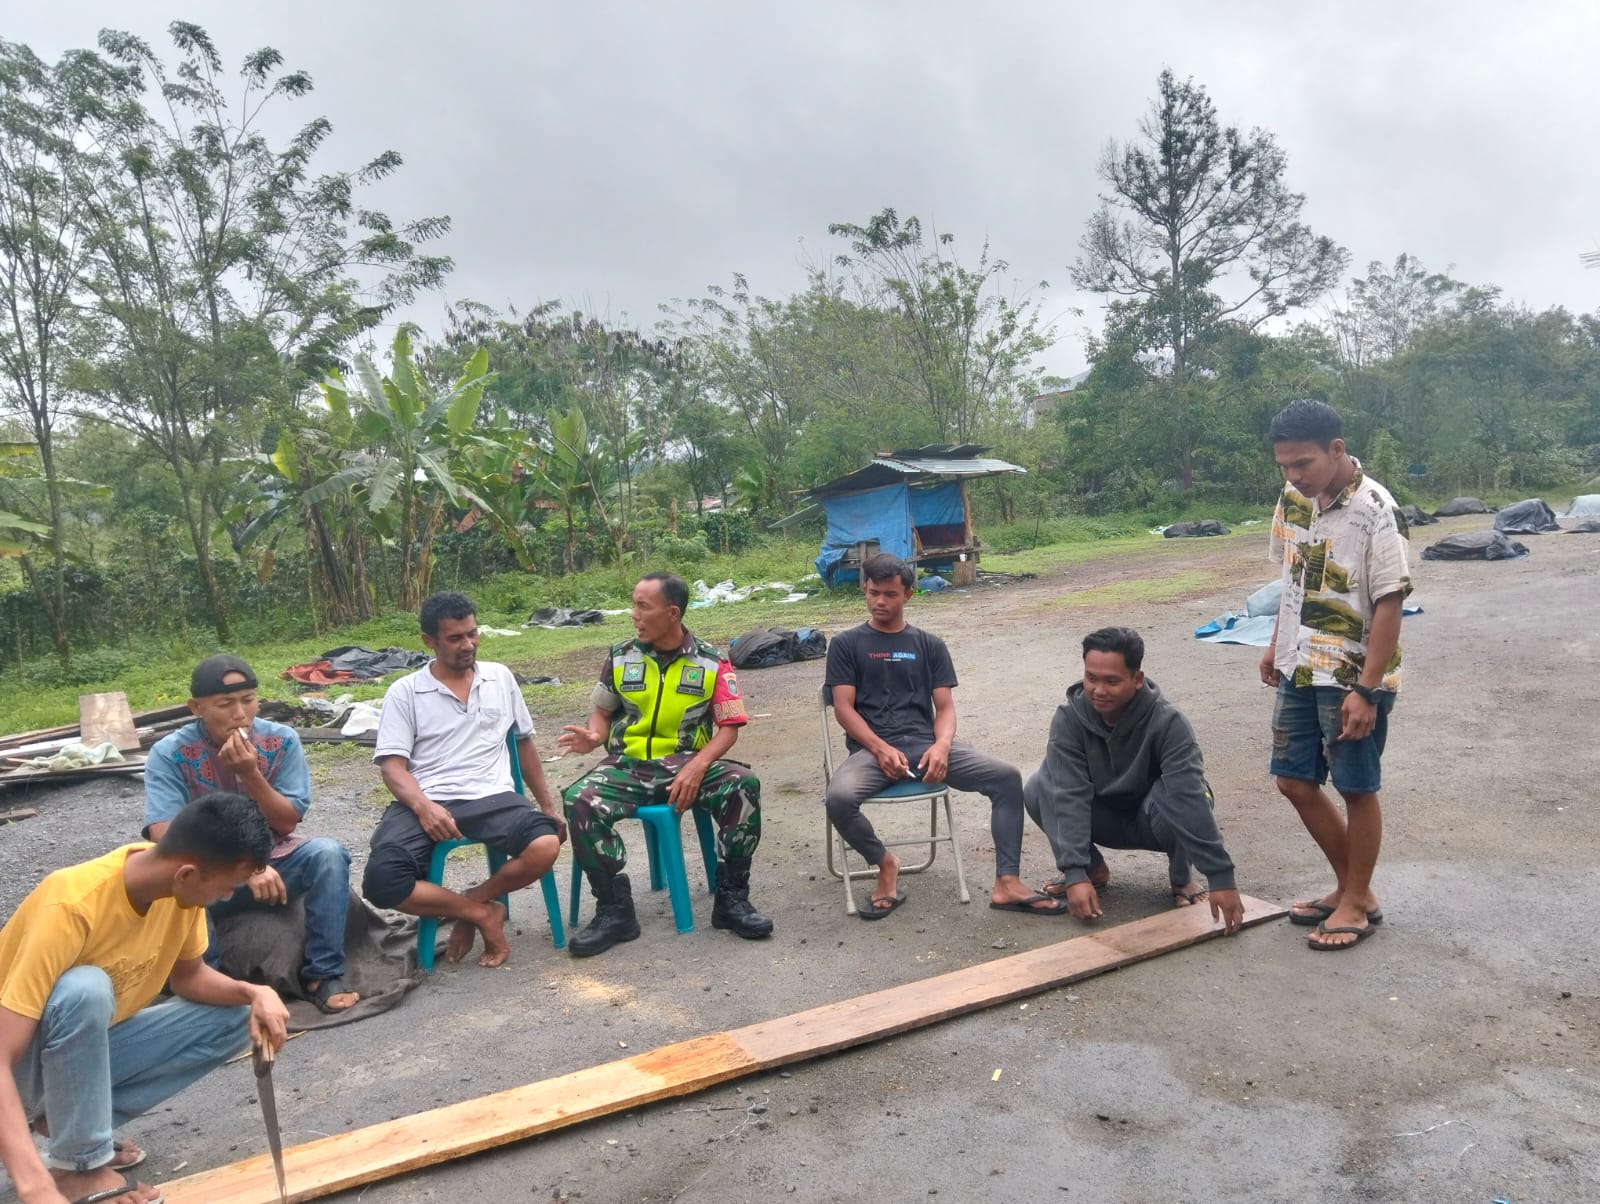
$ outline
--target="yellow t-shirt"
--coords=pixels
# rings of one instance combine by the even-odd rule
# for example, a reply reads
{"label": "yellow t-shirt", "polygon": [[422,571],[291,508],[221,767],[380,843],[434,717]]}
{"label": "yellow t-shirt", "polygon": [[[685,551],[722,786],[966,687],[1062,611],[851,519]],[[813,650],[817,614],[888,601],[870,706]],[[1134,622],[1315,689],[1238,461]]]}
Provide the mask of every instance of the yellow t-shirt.
{"label": "yellow t-shirt", "polygon": [[177,961],[203,957],[209,941],[204,909],[182,907],[171,897],[155,901],[144,916],[135,911],[124,884],[124,866],[129,854],[152,846],[146,842],[124,846],[96,859],[51,873],[30,893],[0,931],[0,1006],[34,1020],[40,1019],[57,980],[70,969],[91,964],[105,970],[112,983],[116,1004],[112,1024],[123,1022],[156,998]]}

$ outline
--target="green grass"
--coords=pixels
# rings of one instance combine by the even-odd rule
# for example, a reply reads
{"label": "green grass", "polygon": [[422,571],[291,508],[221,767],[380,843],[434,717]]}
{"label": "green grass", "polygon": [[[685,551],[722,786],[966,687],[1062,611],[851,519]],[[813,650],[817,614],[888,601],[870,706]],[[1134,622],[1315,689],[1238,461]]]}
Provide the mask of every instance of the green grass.
{"label": "green grass", "polygon": [[[188,676],[195,663],[218,650],[215,646],[152,640],[118,656],[107,675],[50,683],[12,673],[0,675],[0,713],[6,733],[76,722],[79,694],[123,690],[135,712],[181,703],[188,698]],[[559,674],[562,686],[526,686],[524,693],[536,715],[568,715],[573,722],[587,716],[587,700],[605,648],[632,635],[626,616],[610,616],[602,626],[553,630],[520,628],[527,610],[509,613],[484,610],[478,617],[483,625],[519,630],[516,636],[484,638],[479,650],[484,659],[502,662],[525,674]],[[344,644],[424,650],[413,615],[396,615],[302,639],[242,643],[230,649],[256,668],[263,698],[293,700],[302,696],[298,685],[277,676],[287,666],[315,659],[321,651]],[[859,599],[850,591],[839,591],[792,604],[757,602],[692,609],[687,622],[697,634],[725,647],[732,638],[754,628],[776,626],[794,627],[830,623],[859,611]],[[388,682],[365,685],[334,685],[324,691],[330,698],[349,694],[358,700],[382,697]],[[607,600],[621,606],[622,598]]]}
{"label": "green grass", "polygon": [[[631,585],[613,569],[598,569],[554,579],[506,573],[465,588],[478,603],[482,625],[518,630],[515,636],[485,638],[479,650],[483,659],[503,662],[522,674],[559,674],[562,685],[525,687],[530,709],[541,718],[581,721],[604,648],[631,635],[626,616],[612,616],[600,627],[547,630],[520,627],[534,607],[556,605],[610,609],[626,606]],[[215,643],[150,638],[131,647],[87,650],[75,659],[73,673],[64,675],[54,661],[33,662],[27,674],[0,673],[0,728],[14,732],[75,722],[80,694],[121,690],[135,712],[185,702],[192,665],[219,650]],[[1051,519],[1039,527],[1056,541],[1031,548],[1034,523],[984,528],[983,567],[995,572],[1044,574],[1092,559],[1149,552],[1160,554],[1175,544],[1150,535],[1143,516]],[[293,700],[303,694],[298,685],[277,676],[287,666],[315,659],[324,650],[344,644],[423,650],[414,615],[391,614],[355,626],[298,638],[243,639],[230,649],[256,668],[263,698]],[[760,601],[691,609],[686,622],[696,634],[723,647],[743,632],[763,627],[840,626],[864,616],[858,593],[844,588],[792,603]],[[789,545],[772,540],[744,557],[713,557],[692,565],[667,565],[693,581],[796,582],[812,571],[813,543],[796,541]],[[350,695],[358,700],[381,697],[388,683],[329,686],[328,696]],[[1222,539],[1258,537],[1263,528],[1250,526]]]}

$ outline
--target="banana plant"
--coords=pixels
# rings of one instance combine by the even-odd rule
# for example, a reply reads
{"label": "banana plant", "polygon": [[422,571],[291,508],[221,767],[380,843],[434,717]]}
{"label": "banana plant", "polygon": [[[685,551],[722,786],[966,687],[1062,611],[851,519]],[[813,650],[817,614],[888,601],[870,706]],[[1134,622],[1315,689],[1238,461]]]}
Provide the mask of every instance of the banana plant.
{"label": "banana plant", "polygon": [[455,476],[450,463],[458,448],[468,442],[489,377],[487,352],[480,348],[468,361],[460,376],[448,387],[435,392],[416,372],[412,347],[413,326],[403,325],[393,339],[389,374],[383,377],[367,357],[356,357],[353,382],[335,373],[321,387],[329,412],[329,429],[336,443],[346,447],[338,470],[303,494],[311,505],[347,493],[360,499],[375,530],[393,544],[399,557],[397,602],[402,609],[415,610],[426,593],[432,565],[432,547],[450,509],[476,505],[488,510],[488,504]]}
{"label": "banana plant", "polygon": [[457,531],[464,531],[484,519],[511,549],[522,571],[533,572],[537,567],[535,549],[529,538],[531,509],[547,495],[538,467],[545,454],[537,439],[517,429],[508,414],[497,412],[487,428],[462,443],[457,449],[456,475],[476,500],[474,507],[457,525]]}

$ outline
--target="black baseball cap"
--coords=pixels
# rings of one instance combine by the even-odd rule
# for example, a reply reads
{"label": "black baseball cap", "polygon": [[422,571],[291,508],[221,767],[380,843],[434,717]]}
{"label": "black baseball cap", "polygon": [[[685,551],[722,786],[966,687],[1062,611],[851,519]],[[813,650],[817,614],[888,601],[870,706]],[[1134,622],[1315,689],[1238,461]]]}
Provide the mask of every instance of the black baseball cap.
{"label": "black baseball cap", "polygon": [[[208,658],[194,668],[191,678],[191,697],[200,698],[258,688],[258,682],[255,674],[248,664],[238,657],[228,654],[219,654]],[[233,674],[243,674],[243,680],[226,684],[225,679]]]}

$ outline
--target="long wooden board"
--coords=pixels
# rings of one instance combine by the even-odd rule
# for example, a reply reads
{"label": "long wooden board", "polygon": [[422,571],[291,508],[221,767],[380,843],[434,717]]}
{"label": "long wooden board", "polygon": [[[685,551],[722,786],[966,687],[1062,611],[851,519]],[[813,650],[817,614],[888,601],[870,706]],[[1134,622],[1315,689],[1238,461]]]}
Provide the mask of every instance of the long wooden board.
{"label": "long wooden board", "polygon": [[142,756],[136,756],[120,762],[110,762],[56,771],[35,767],[18,768],[0,772],[0,787],[35,782],[64,782],[104,776],[134,775],[143,771],[147,759]]}
{"label": "long wooden board", "polygon": [[[0,750],[13,750],[20,746],[49,741],[77,739],[80,735],[80,724],[63,725],[0,736]],[[133,718],[136,726],[145,726],[175,720],[186,721],[190,713],[186,703],[134,713]]]}
{"label": "long wooden board", "polygon": [[125,752],[138,750],[140,746],[133,717],[125,693],[119,691],[82,695],[79,699],[81,741],[90,748],[109,741],[119,750]]}
{"label": "long wooden board", "polygon": [[[284,1151],[289,1200],[296,1204],[666,1098],[688,1094],[725,1081],[837,1051],[1057,987],[1218,936],[1205,905],[1170,911],[1004,958],[731,1031],[707,1035],[573,1073],[303,1144]],[[279,1199],[270,1158],[264,1155],[167,1183],[161,1189],[168,1204],[275,1204]],[[1245,896],[1245,923],[1249,927],[1284,915],[1284,908]]]}

